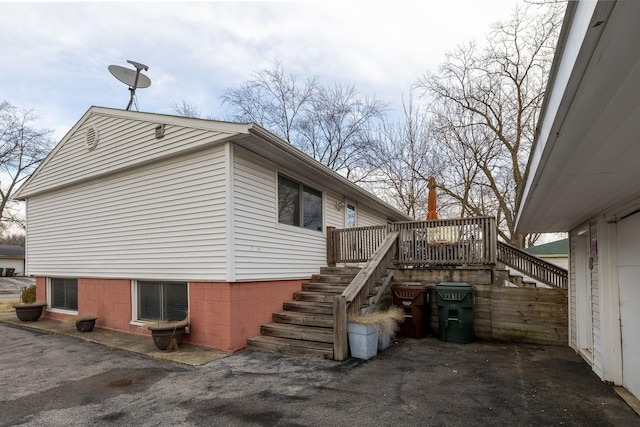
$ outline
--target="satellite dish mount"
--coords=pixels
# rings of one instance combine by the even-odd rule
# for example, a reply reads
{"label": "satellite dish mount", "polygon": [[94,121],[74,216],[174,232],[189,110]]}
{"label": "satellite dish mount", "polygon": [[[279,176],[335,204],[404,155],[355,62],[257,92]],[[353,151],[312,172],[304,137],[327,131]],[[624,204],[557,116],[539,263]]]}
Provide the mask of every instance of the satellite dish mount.
{"label": "satellite dish mount", "polygon": [[148,88],[151,84],[151,80],[145,75],[140,72],[143,70],[148,72],[148,66],[131,60],[126,61],[135,67],[135,70],[116,65],[110,65],[108,68],[111,74],[123,83],[129,86],[130,96],[130,100],[125,110],[129,110],[134,102],[136,89],[141,88]]}

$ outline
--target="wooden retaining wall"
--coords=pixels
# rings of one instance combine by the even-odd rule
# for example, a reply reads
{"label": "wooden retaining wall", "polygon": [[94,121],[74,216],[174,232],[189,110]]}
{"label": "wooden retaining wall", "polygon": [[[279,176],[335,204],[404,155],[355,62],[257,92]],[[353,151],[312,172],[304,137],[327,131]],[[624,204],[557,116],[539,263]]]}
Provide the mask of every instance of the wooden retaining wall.
{"label": "wooden retaining wall", "polygon": [[[487,340],[496,340],[551,345],[568,345],[568,290],[562,289],[508,287],[494,285],[492,270],[484,269],[473,270],[450,269],[436,270],[416,269],[396,270],[393,282],[400,283],[428,285],[433,286],[442,282],[463,282],[474,286],[475,292],[474,317],[474,334],[476,339]],[[430,325],[434,335],[438,335],[438,310],[432,288],[430,294]]]}

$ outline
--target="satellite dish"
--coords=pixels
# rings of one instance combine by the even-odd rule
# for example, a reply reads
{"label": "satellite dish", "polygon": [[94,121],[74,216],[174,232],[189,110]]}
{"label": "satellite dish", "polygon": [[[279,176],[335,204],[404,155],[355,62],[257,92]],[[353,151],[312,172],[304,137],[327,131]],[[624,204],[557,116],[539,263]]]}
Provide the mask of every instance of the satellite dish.
{"label": "satellite dish", "polygon": [[130,96],[130,100],[125,110],[129,110],[134,100],[136,88],[148,88],[151,84],[151,80],[145,75],[141,73],[141,70],[148,71],[148,66],[128,59],[127,62],[133,65],[136,69],[134,70],[124,67],[116,65],[112,65],[108,66],[109,72],[116,78],[123,83],[129,86]]}

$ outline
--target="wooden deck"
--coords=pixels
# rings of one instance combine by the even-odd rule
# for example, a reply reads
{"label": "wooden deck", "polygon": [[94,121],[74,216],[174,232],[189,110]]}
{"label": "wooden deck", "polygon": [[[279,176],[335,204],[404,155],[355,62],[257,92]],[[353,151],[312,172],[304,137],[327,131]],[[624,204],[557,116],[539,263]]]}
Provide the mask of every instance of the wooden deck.
{"label": "wooden deck", "polygon": [[[493,339],[543,344],[567,345],[568,338],[566,272],[514,248],[497,244],[494,217],[393,223],[383,226],[338,230],[329,227],[327,231],[327,266],[295,293],[292,300],[284,303],[282,311],[273,314],[273,322],[261,327],[261,336],[248,339],[248,348],[283,353],[321,357],[342,361],[349,357],[347,337],[347,319],[349,313],[365,313],[373,311],[384,293],[396,282],[432,285],[443,282],[464,282],[474,286],[474,336],[479,339]],[[535,282],[520,281],[509,271],[496,269],[499,260],[545,281],[556,289],[535,289]],[[438,333],[438,308],[431,294],[431,331]],[[361,264],[359,268],[345,266],[349,264]]]}

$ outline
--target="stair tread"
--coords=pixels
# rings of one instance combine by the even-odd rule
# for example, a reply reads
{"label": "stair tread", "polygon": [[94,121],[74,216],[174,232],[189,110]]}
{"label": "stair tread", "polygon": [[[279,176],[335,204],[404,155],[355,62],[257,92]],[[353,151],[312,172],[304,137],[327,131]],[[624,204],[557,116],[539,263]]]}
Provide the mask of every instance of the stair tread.
{"label": "stair tread", "polygon": [[329,314],[333,315],[333,303],[331,302],[303,301],[295,300],[284,302],[283,307],[285,311],[292,311],[300,313],[308,313]]}
{"label": "stair tread", "polygon": [[261,335],[275,337],[326,343],[333,343],[334,337],[334,333],[333,328],[298,325],[279,323],[269,323],[261,326]]}
{"label": "stair tread", "polygon": [[296,330],[302,330],[311,332],[328,334],[333,335],[333,328],[318,327],[302,325],[298,325],[278,323],[268,323],[261,326],[265,327],[277,329]]}
{"label": "stair tread", "polygon": [[293,316],[298,317],[315,318],[319,317],[320,318],[333,318],[333,314],[327,314],[309,313],[292,311],[282,310],[283,311],[275,312],[274,315]]}
{"label": "stair tread", "polygon": [[333,327],[334,323],[333,314],[304,313],[304,312],[285,311],[273,313],[273,319],[275,323],[288,323],[300,325],[323,327]]}
{"label": "stair tread", "polygon": [[327,358],[328,359],[333,359],[333,344],[298,340],[292,339],[273,337],[261,335],[251,338],[247,342],[248,348],[256,350],[265,350],[277,353],[281,353],[310,356]]}
{"label": "stair tread", "polygon": [[294,292],[293,296],[295,301],[310,301],[325,302],[332,303],[334,299],[335,295],[334,293],[326,293],[319,291],[315,291],[312,290],[308,291],[300,291]]}
{"label": "stair tread", "polygon": [[304,306],[315,307],[333,307],[333,303],[331,302],[310,301],[293,300],[285,302],[285,304]]}
{"label": "stair tread", "polygon": [[333,351],[333,343],[322,343],[313,341],[309,341],[268,336],[260,335],[259,336],[253,337],[248,340],[253,342],[258,341],[274,343],[283,344],[294,347],[298,347],[320,349],[329,349]]}

